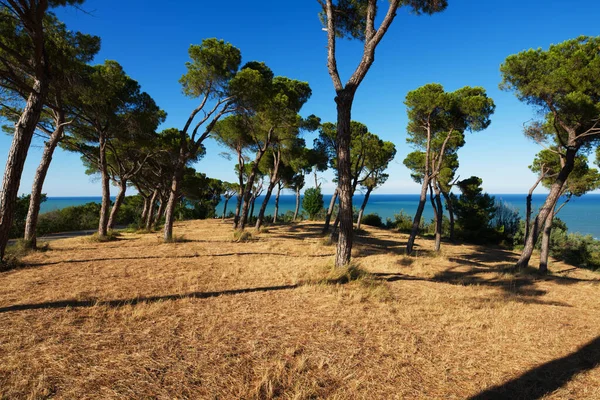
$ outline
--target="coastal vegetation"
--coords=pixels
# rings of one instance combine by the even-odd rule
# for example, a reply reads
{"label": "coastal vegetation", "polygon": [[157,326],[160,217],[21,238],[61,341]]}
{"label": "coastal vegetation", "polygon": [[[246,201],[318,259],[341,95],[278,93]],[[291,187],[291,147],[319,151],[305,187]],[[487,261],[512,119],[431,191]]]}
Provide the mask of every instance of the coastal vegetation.
{"label": "coastal vegetation", "polygon": [[[0,119],[11,138],[0,197],[0,399],[9,398],[341,398],[600,398],[600,299],[599,295],[600,241],[568,230],[559,213],[572,199],[600,189],[600,135],[600,37],[583,36],[508,56],[500,67],[500,88],[534,109],[533,118],[524,124],[524,137],[542,146],[529,167],[536,177],[526,198],[524,219],[512,205],[485,192],[480,176],[458,176],[471,135],[484,136],[498,107],[484,87],[459,85],[453,92],[438,83],[427,83],[404,94],[407,121],[405,146],[412,148],[402,162],[411,173],[394,177],[389,168],[402,144],[385,140],[353,113],[357,91],[374,64],[376,50],[390,51],[380,45],[395,19],[442,13],[449,5],[447,0],[317,0],[314,5],[325,35],[326,65],[335,93],[335,119],[307,113],[316,86],[288,75],[282,64],[242,59],[242,50],[219,38],[203,38],[191,45],[179,84],[188,104],[182,126],[166,127],[168,101],[150,96],[117,60],[96,61],[102,38],[69,29],[52,11],[59,7],[80,7],[85,0],[0,0]],[[88,175],[98,178],[102,201],[40,213],[45,197],[44,184],[57,148],[78,155]],[[385,221],[376,213],[365,214],[371,195],[390,180],[411,180],[422,185],[415,216],[402,211]],[[207,175],[197,163],[206,156],[211,139],[222,148],[222,157],[236,162],[231,183]],[[43,138],[44,146],[30,193],[19,197],[22,174],[34,134]],[[342,64],[337,45],[342,38],[362,43],[357,64]],[[330,203],[323,203],[322,173],[333,171],[335,187]],[[280,213],[280,194],[287,189],[295,194],[295,210]],[[531,206],[534,191],[541,186],[550,191],[539,211]],[[434,212],[431,222],[422,217],[428,200]],[[45,235],[66,232],[75,237],[55,239]],[[271,216],[266,208],[273,197],[275,206]],[[356,205],[357,190],[365,195]]]}

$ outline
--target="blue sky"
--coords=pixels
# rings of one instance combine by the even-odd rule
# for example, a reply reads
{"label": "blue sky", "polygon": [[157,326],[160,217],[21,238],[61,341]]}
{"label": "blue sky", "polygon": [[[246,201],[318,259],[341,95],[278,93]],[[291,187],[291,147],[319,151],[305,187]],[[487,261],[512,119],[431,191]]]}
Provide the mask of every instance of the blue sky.
{"label": "blue sky", "polygon": [[[402,9],[377,50],[375,63],[358,91],[353,109],[353,119],[365,123],[373,133],[396,144],[398,152],[389,169],[390,178],[378,193],[417,193],[419,188],[412,180],[401,162],[411,149],[406,143],[406,112],[403,101],[407,92],[427,83],[439,82],[449,91],[467,85],[484,87],[497,105],[491,126],[485,131],[467,135],[466,145],[459,153],[461,178],[477,175],[483,179],[484,189],[491,193],[522,193],[527,191],[535,179],[527,167],[540,147],[522,136],[522,124],[535,116],[534,110],[518,101],[513,94],[498,90],[500,79],[499,66],[507,56],[529,48],[541,48],[581,35],[598,35],[599,0],[526,0],[486,1],[450,0],[446,12],[430,16],[414,16]],[[244,62],[255,60],[266,62],[276,74],[310,82],[314,94],[301,112],[305,115],[314,113],[326,121],[335,121],[334,91],[326,66],[326,38],[318,18],[319,7],[316,0],[294,1],[184,1],[168,2],[153,0],[87,0],[82,7],[85,12],[74,9],[58,9],[57,14],[70,28],[102,37],[102,49],[94,62],[100,63],[107,59],[118,60],[169,115],[161,128],[174,127],[181,128],[196,102],[183,96],[178,80],[185,71],[188,46],[209,37],[216,37],[230,42],[241,50]],[[59,151],[54,158],[44,189],[49,196],[95,196],[101,194],[98,180],[85,175],[79,156]],[[206,145],[208,154],[194,167],[212,177],[234,182],[233,163],[218,155],[225,150],[209,139]],[[361,54],[361,43],[344,40],[338,44],[338,63],[343,78],[347,78],[354,68]],[[33,175],[41,154],[42,141],[36,141],[29,152],[20,192],[29,192]],[[4,167],[11,138],[0,133],[0,166]],[[323,187],[326,193],[333,192],[332,173],[325,173]],[[315,135],[306,135],[307,142],[311,143]]]}

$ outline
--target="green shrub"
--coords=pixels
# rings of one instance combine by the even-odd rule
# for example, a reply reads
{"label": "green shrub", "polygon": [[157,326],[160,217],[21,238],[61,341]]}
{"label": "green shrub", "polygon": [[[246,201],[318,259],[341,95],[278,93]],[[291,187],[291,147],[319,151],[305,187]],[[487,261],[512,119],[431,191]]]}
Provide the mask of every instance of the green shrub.
{"label": "green shrub", "polygon": [[[402,209],[399,213],[394,215],[394,219],[387,218],[386,223],[386,227],[389,229],[396,229],[404,233],[410,233],[411,229],[412,229],[413,219],[410,215],[406,214]],[[423,226],[423,222],[421,222],[421,226]]]}
{"label": "green shrub", "polygon": [[323,212],[324,203],[322,194],[320,188],[310,188],[305,191],[303,200],[302,201],[302,206],[304,210],[308,213],[309,219],[314,220],[318,215],[318,214]]}
{"label": "green shrub", "polygon": [[369,213],[371,214],[367,214],[362,217],[361,222],[362,224],[377,227],[382,227],[383,223],[381,217],[376,213]]}

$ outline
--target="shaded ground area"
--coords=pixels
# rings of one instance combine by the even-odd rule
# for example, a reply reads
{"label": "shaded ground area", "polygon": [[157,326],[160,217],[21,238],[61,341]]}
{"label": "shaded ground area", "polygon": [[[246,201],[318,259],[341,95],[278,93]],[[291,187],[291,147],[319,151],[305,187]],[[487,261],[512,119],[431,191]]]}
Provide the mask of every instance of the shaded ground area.
{"label": "shaded ground area", "polygon": [[600,399],[600,275],[554,262],[551,276],[506,273],[518,255],[504,249],[444,244],[442,255],[431,252],[431,241],[419,239],[415,257],[403,256],[406,235],[370,228],[359,234],[353,253],[355,264],[371,274],[348,284],[320,284],[330,271],[335,249],[320,236],[321,226],[311,223],[271,227],[244,243],[234,242],[229,224],[211,220],[178,223],[174,231],[184,237],[177,243],[161,244],[159,234],[124,234],[118,242],[92,243],[80,237],[52,241],[49,252],[30,254],[24,261],[26,268],[0,273],[0,398],[262,398],[281,398],[542,399]]}

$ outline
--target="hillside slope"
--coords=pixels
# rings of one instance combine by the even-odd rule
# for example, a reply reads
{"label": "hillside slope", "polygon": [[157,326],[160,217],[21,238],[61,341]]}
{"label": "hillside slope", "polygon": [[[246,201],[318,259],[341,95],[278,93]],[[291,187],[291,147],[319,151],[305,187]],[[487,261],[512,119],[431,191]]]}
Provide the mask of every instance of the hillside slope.
{"label": "hillside slope", "polygon": [[346,284],[314,283],[327,276],[335,249],[319,237],[320,225],[309,223],[272,227],[247,242],[233,242],[230,224],[214,220],[176,223],[175,233],[184,237],[177,243],[161,244],[159,234],[123,234],[117,242],[91,243],[83,237],[52,242],[50,251],[26,256],[28,268],[0,273],[0,398],[245,398],[430,399],[497,398],[600,399],[600,275],[554,262],[551,277],[504,274],[502,268],[516,261],[517,255],[503,249],[444,244],[441,257],[430,254],[431,242],[419,238],[416,258],[402,255],[407,236],[367,227],[354,251],[355,264],[373,275]]}

